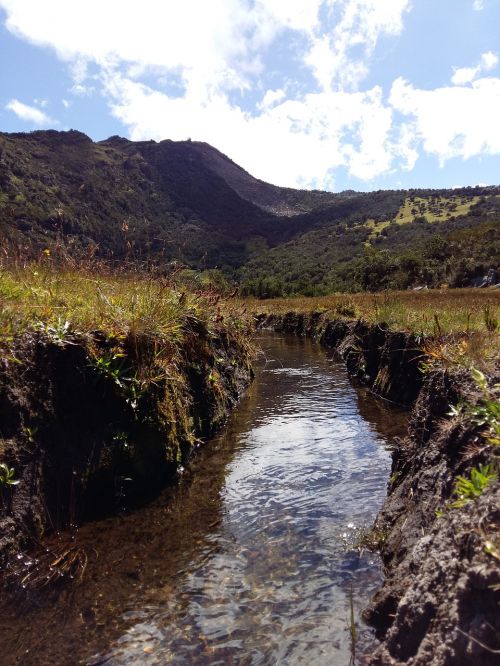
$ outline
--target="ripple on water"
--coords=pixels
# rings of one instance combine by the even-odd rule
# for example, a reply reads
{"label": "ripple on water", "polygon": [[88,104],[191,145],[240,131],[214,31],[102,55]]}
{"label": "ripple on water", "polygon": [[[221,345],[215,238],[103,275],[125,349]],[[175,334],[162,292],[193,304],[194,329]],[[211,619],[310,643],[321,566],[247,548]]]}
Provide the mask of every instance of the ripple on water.
{"label": "ripple on water", "polygon": [[[27,665],[74,663],[121,665],[185,664],[294,665],[320,666],[349,663],[350,643],[346,619],[349,615],[351,590],[357,614],[380,582],[380,567],[376,556],[353,549],[364,527],[370,524],[383,501],[390,465],[386,433],[397,434],[394,414],[366,393],[355,391],[342,367],[328,360],[323,351],[309,342],[270,336],[263,343],[267,358],[254,384],[222,432],[191,463],[180,483],[149,505],[129,514],[82,526],[78,540],[90,555],[85,581],[53,609],[31,607],[18,618],[1,617],[0,640],[8,629],[11,633],[10,652],[0,643],[3,662]],[[369,651],[374,643],[370,632],[358,619],[358,648]]]}
{"label": "ripple on water", "polygon": [[[195,555],[187,568],[177,594],[166,598],[154,611],[138,611],[137,620],[120,638],[101,663],[118,664],[226,664],[318,664],[347,663],[349,656],[349,636],[346,622],[351,584],[356,607],[362,606],[381,578],[376,556],[346,550],[345,543],[355,540],[361,526],[369,523],[383,500],[390,462],[384,439],[360,415],[357,395],[343,370],[311,347],[287,345],[274,338],[267,353],[281,359],[279,364],[268,363],[259,376],[253,391],[254,409],[239,409],[232,420],[241,420],[218,438],[233,437],[238,453],[230,465],[220,494],[223,518],[214,537],[213,548],[203,557]],[[371,639],[368,629],[360,628],[361,643],[368,645]]]}

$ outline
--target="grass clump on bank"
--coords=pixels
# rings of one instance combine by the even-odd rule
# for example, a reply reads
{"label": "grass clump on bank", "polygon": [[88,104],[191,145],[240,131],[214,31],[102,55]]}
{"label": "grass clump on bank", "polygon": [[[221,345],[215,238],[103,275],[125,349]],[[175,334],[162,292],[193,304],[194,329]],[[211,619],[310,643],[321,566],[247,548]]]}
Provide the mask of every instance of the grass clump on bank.
{"label": "grass clump on bank", "polygon": [[[0,523],[4,535],[0,549],[0,565],[16,560],[17,553],[40,548],[40,538],[55,530],[65,530],[86,521],[144,501],[170,482],[201,441],[221,426],[251,377],[251,349],[244,322],[235,310],[222,313],[219,294],[209,288],[188,290],[180,276],[107,271],[39,264],[0,269],[0,411],[3,417],[0,441]],[[14,580],[26,577],[36,586],[41,578],[30,569],[22,575],[16,570]],[[65,577],[81,560],[71,554]]]}
{"label": "grass clump on bank", "polygon": [[206,294],[197,294],[179,291],[171,280],[131,274],[95,273],[88,270],[54,269],[36,265],[20,269],[0,270],[0,337],[4,340],[30,329],[43,331],[55,340],[62,339],[71,331],[86,332],[100,330],[116,336],[131,332],[139,334],[157,335],[176,342],[181,336],[183,324],[191,317],[207,323],[213,313],[208,305]]}

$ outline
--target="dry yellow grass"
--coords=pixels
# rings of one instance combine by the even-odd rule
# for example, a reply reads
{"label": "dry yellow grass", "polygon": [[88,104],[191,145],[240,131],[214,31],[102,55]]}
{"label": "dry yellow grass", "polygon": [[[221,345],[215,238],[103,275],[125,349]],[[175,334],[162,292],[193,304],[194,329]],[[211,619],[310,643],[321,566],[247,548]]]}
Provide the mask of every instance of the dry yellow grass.
{"label": "dry yellow grass", "polygon": [[247,310],[254,313],[283,314],[290,312],[309,313],[315,311],[323,312],[332,319],[362,319],[369,323],[383,323],[393,329],[417,334],[428,347],[436,361],[446,364],[458,364],[492,369],[499,362],[500,348],[500,291],[480,289],[457,289],[453,290],[431,290],[375,293],[339,294],[323,297],[305,297],[263,300],[249,299],[245,301]]}

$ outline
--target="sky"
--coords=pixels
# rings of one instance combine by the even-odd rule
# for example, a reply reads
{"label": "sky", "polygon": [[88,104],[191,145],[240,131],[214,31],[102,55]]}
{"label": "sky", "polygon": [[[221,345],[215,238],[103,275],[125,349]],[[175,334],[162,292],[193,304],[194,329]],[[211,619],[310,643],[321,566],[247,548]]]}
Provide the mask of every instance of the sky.
{"label": "sky", "polygon": [[78,129],[97,141],[116,134],[135,140],[200,140],[216,147],[256,177],[283,186],[341,191],[500,184],[500,0],[139,0],[0,0],[0,132],[26,132],[38,129]]}

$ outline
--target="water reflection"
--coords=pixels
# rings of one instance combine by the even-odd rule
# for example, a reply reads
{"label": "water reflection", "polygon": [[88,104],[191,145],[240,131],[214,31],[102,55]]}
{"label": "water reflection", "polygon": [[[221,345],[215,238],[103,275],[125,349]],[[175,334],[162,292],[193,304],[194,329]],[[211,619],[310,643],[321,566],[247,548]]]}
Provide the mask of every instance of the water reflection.
{"label": "water reflection", "polygon": [[[351,651],[347,621],[351,585],[356,609],[361,609],[381,580],[377,558],[344,548],[360,527],[369,524],[383,501],[390,464],[384,433],[400,434],[404,418],[352,387],[342,367],[309,341],[268,336],[263,341],[266,356],[257,380],[224,430],[193,463],[180,486],[137,513],[86,526],[79,537],[100,555],[91,562],[87,581],[70,599],[60,600],[52,619],[47,620],[42,610],[29,610],[30,628],[15,650],[17,658],[42,623],[47,639],[38,643],[37,657],[50,654],[54,663],[123,664],[348,664]],[[368,651],[373,640],[368,628],[359,628],[358,647]],[[55,647],[50,633],[60,633],[62,621],[69,636]],[[5,624],[11,636],[16,619],[11,613]],[[30,653],[24,653],[23,663],[30,663]],[[12,637],[6,649],[14,652]]]}

